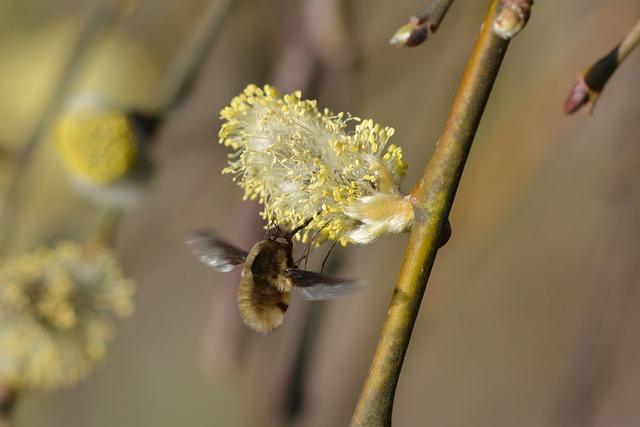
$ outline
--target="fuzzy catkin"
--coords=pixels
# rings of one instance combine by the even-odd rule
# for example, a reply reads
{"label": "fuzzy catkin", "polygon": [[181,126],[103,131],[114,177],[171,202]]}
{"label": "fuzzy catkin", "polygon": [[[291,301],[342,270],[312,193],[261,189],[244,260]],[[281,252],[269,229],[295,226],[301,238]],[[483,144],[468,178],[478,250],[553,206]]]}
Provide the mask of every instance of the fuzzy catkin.
{"label": "fuzzy catkin", "polygon": [[93,184],[108,184],[124,176],[131,169],[135,162],[137,154],[136,136],[130,121],[124,113],[117,110],[87,110],[73,110],[60,117],[56,124],[55,141],[58,153],[66,170],[73,176]]}
{"label": "fuzzy catkin", "polygon": [[99,245],[85,246],[73,241],[61,241],[51,248],[42,248],[32,253],[23,254],[8,259],[0,268],[0,380],[13,388],[29,388],[52,389],[71,385],[87,375],[96,363],[104,358],[108,341],[112,334],[111,314],[120,317],[128,315],[132,310],[133,281],[125,278],[112,252]]}
{"label": "fuzzy catkin", "polygon": [[319,111],[316,100],[305,100],[299,91],[282,97],[274,87],[250,85],[220,112],[224,122],[219,133],[220,142],[234,150],[229,156],[229,164],[222,172],[234,175],[234,179],[244,190],[245,198],[256,199],[264,205],[263,217],[269,222],[293,229],[311,219],[303,233],[303,240],[317,234],[317,243],[327,240],[334,240],[344,245],[348,243],[368,243],[384,233],[405,231],[411,225],[414,215],[412,203],[400,193],[399,186],[406,169],[401,147],[387,143],[394,133],[393,128],[380,126],[371,120],[362,120],[344,113],[336,114],[326,109]]}

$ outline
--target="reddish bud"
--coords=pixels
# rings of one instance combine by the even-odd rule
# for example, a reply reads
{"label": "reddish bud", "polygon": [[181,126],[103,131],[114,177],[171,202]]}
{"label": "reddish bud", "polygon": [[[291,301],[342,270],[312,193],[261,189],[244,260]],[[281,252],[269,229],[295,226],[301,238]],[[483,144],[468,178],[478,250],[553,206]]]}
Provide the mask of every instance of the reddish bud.
{"label": "reddish bud", "polygon": [[569,115],[574,113],[581,109],[583,106],[592,102],[592,93],[581,76],[578,81],[572,88],[565,102],[564,107],[564,113]]}

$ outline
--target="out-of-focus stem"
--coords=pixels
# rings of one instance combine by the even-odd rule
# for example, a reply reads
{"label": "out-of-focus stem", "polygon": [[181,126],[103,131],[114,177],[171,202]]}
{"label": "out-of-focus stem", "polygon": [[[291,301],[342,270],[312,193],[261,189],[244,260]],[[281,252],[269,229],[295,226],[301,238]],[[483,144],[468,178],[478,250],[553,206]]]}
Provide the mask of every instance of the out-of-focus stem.
{"label": "out-of-focus stem", "polygon": [[576,112],[586,105],[589,105],[589,111],[592,112],[595,105],[606,84],[615,72],[633,50],[640,45],[640,20],[618,45],[605,55],[582,72],[577,81],[572,88],[565,102],[564,111],[567,114],[572,114]]}
{"label": "out-of-focus stem", "polygon": [[84,20],[66,60],[59,72],[59,77],[49,98],[39,118],[33,127],[17,160],[16,170],[9,184],[6,196],[6,202],[0,218],[0,251],[5,250],[9,244],[7,235],[10,231],[13,211],[19,184],[23,175],[26,171],[27,164],[36,146],[44,137],[56,115],[62,106],[70,88],[76,77],[76,73],[86,56],[95,39],[105,25],[113,11],[105,7],[100,0],[94,0],[91,5],[87,18]]}
{"label": "out-of-focus stem", "polygon": [[115,239],[119,223],[122,216],[122,213],[120,209],[112,207],[106,207],[101,214],[101,218],[99,223],[96,237],[101,243],[109,246],[113,246]]}
{"label": "out-of-focus stem", "polygon": [[171,109],[185,99],[189,92],[198,70],[205,58],[210,46],[217,38],[232,4],[232,0],[211,0],[200,22],[187,43],[183,56],[179,57],[174,66],[170,67],[165,94],[162,100],[164,110]]}
{"label": "out-of-focus stem", "polygon": [[[243,327],[238,316],[237,307],[237,285],[240,279],[240,270],[226,275],[220,278],[213,291],[211,318],[205,332],[205,336],[203,340],[201,358],[202,366],[208,374],[219,377],[223,374],[233,372],[244,359],[243,346],[247,332]],[[252,203],[247,206],[247,202],[242,201],[240,206],[235,208],[234,222],[230,234],[241,248],[250,248],[255,242],[264,238],[264,231],[262,222],[259,218],[259,207],[256,203]]]}
{"label": "out-of-focus stem", "polygon": [[467,66],[441,137],[421,179],[412,191],[416,212],[416,218],[388,312],[372,362],[352,419],[352,426],[391,426],[394,395],[404,359],[410,340],[412,331],[435,259],[438,248],[441,231],[448,217],[472,142],[510,40],[497,36],[493,27],[499,1],[492,0]]}
{"label": "out-of-focus stem", "polygon": [[428,4],[422,11],[415,15],[410,17],[408,23],[399,28],[390,40],[390,44],[400,47],[411,47],[416,46],[424,42],[428,37],[436,31],[454,0],[431,0]]}
{"label": "out-of-focus stem", "polygon": [[0,427],[10,427],[10,418],[13,410],[15,406],[17,394],[13,389],[7,386],[0,383]]}

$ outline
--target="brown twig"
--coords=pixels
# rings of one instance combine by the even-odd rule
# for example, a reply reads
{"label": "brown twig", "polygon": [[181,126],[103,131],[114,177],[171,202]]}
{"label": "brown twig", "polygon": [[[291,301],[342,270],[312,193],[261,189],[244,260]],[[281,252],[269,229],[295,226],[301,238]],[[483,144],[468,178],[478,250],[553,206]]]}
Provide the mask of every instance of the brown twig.
{"label": "brown twig", "polygon": [[592,112],[599,97],[608,81],[627,57],[640,43],[640,20],[631,30],[619,44],[608,53],[590,66],[581,73],[577,81],[572,88],[565,102],[564,111],[567,114],[572,114],[580,110],[583,106],[588,105],[590,114]]}
{"label": "brown twig", "polygon": [[184,50],[184,54],[170,67],[162,102],[164,110],[169,110],[174,108],[182,102],[188,95],[199,70],[211,46],[217,39],[234,2],[230,0],[211,0],[208,6],[204,11],[200,22],[187,42],[187,46]]}
{"label": "brown twig", "polygon": [[16,199],[19,192],[19,185],[26,171],[28,162],[37,145],[44,137],[54,119],[61,108],[80,68],[94,41],[113,16],[114,11],[106,7],[98,0],[91,2],[87,16],[84,20],[57,78],[55,85],[43,110],[32,129],[17,159],[16,171],[11,178],[5,198],[6,203],[0,215],[0,250],[6,251],[10,244],[13,216],[15,212]]}
{"label": "brown twig", "polygon": [[422,178],[412,191],[416,212],[416,218],[382,332],[365,382],[352,419],[352,425],[391,426],[393,403],[396,387],[413,328],[435,259],[442,229],[447,220],[472,142],[510,40],[498,36],[494,30],[494,22],[497,16],[499,0],[492,0],[461,82],[448,119],[435,151],[427,165]]}
{"label": "brown twig", "polygon": [[9,427],[10,423],[10,417],[12,413],[16,403],[17,393],[11,388],[5,385],[0,384],[0,427]]}
{"label": "brown twig", "polygon": [[409,22],[398,29],[391,38],[389,42],[393,45],[399,47],[413,47],[423,43],[430,35],[436,32],[443,19],[454,0],[431,0],[425,8],[417,14],[409,18]]}

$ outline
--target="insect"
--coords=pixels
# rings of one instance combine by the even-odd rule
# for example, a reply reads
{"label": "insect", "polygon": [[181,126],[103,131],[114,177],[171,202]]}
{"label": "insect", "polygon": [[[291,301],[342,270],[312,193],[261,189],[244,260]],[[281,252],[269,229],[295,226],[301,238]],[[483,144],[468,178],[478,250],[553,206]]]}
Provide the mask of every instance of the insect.
{"label": "insect", "polygon": [[211,230],[201,230],[193,232],[186,240],[186,244],[201,262],[220,272],[231,272],[237,265],[244,264],[238,292],[238,304],[241,317],[245,324],[256,331],[266,334],[280,326],[290,301],[290,294],[293,288],[298,289],[305,299],[314,300],[330,299],[342,296],[362,286],[362,282],[331,277],[319,273],[298,269],[292,258],[293,245],[292,238],[304,225],[291,231],[276,227],[268,232],[266,239],[258,242],[247,252],[228,243]]}

